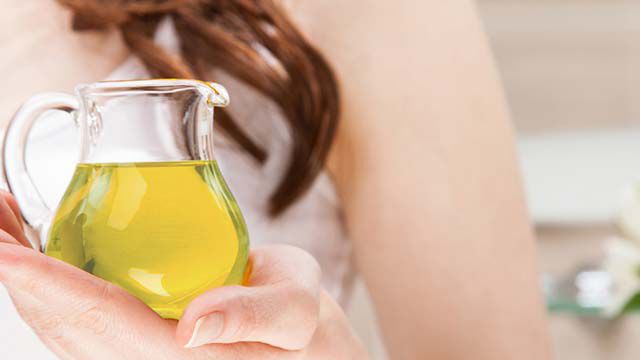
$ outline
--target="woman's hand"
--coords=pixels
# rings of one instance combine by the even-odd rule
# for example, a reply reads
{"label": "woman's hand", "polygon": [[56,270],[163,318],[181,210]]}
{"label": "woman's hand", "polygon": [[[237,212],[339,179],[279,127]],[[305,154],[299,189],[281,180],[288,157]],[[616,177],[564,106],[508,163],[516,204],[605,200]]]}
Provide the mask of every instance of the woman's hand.
{"label": "woman's hand", "polygon": [[313,258],[301,249],[285,246],[271,246],[253,250],[250,257],[253,268],[248,286],[231,286],[214,289],[200,296],[190,304],[179,322],[162,319],[143,303],[120,288],[79,269],[30,249],[22,228],[18,207],[9,193],[1,193],[0,198],[0,280],[6,287],[20,314],[50,349],[63,359],[354,359],[367,359],[366,352],[351,330],[342,310],[319,286],[320,270]]}

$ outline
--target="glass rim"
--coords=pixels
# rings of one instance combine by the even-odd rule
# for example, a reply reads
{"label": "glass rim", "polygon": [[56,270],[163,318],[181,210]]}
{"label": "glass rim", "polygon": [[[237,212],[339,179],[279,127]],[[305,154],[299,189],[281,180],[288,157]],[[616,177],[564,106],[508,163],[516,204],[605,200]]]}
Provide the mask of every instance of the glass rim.
{"label": "glass rim", "polygon": [[223,107],[229,105],[229,96],[227,91],[221,84],[192,79],[168,78],[155,78],[153,79],[110,80],[91,83],[80,84],[76,86],[75,91],[81,96],[90,95],[100,95],[113,96],[130,94],[137,92],[155,94],[171,93],[187,89],[196,89],[204,96],[210,99],[213,105]]}

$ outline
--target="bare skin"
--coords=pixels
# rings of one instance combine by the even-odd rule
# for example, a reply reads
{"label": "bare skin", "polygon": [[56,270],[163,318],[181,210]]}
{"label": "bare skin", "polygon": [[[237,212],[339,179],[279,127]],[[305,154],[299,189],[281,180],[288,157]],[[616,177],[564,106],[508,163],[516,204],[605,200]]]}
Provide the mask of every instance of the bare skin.
{"label": "bare skin", "polygon": [[513,135],[506,105],[487,42],[471,1],[416,1],[352,0],[348,1],[299,1],[297,11],[309,33],[335,65],[342,87],[344,119],[330,165],[342,196],[348,228],[354,243],[357,264],[375,301],[388,349],[393,359],[545,359],[550,357],[544,311],[537,287],[535,242],[528,221],[516,159]]}
{"label": "bare skin", "polygon": [[[374,299],[390,355],[395,359],[550,359],[544,312],[537,286],[535,263],[535,245],[525,210],[508,113],[487,44],[471,1],[436,1],[330,0],[286,2],[301,26],[335,66],[340,82],[344,107],[342,125],[328,166],[341,194],[348,230],[354,245],[357,265]],[[65,13],[49,0],[32,1],[0,0],[2,8],[19,10],[28,15],[18,18],[13,10],[0,13],[0,35],[1,50],[0,71],[8,75],[0,95],[0,114],[4,120],[28,95],[41,90],[68,90],[74,83],[101,80],[127,56],[118,38],[111,35],[70,35]],[[300,305],[310,298],[331,321],[310,323],[316,334],[340,333],[345,335],[295,343],[293,354],[311,354],[307,358],[365,358],[340,309],[321,295],[297,298]],[[21,238],[20,233],[8,228],[7,212],[0,214],[5,244],[0,244],[0,280],[14,293],[30,293],[39,263],[54,267],[72,279],[81,275],[15,245]],[[130,317],[142,321],[117,330],[153,325],[159,328],[158,334],[135,340],[153,347],[177,328],[156,323],[135,300],[117,291],[114,301],[129,305]],[[178,327],[178,344],[185,344],[190,336],[197,316],[212,309],[218,296],[204,295],[197,310]],[[21,255],[35,268],[17,276],[1,265]],[[269,333],[268,324],[256,324],[278,350],[288,347],[276,340],[287,335]],[[28,305],[25,299],[26,318],[51,315],[54,310]],[[94,300],[101,294],[92,291],[93,277],[85,289],[57,288],[50,291],[77,291]],[[56,64],[56,72],[43,68],[41,54],[58,54],[47,62]],[[250,358],[268,358],[264,349],[254,345]],[[294,250],[266,249],[275,264],[280,253]],[[50,340],[50,347],[63,353],[71,350]],[[37,7],[51,9],[47,16],[35,17]],[[35,23],[56,32],[31,31]],[[46,328],[47,322],[32,324],[33,328]],[[291,284],[296,289],[309,278]],[[95,345],[101,345],[101,336],[94,336]],[[82,358],[73,352],[66,358]],[[243,311],[229,308],[232,315]],[[127,346],[120,338],[118,347]],[[25,43],[33,45],[22,52]]]}

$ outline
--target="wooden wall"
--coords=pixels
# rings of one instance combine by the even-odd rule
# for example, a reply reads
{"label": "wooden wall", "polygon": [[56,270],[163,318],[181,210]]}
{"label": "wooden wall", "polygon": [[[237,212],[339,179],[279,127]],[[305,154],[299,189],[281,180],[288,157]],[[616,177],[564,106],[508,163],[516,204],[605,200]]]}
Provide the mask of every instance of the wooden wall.
{"label": "wooden wall", "polygon": [[529,132],[628,125],[640,122],[640,19],[640,1],[620,0],[479,0],[479,7],[492,43],[504,81],[518,130]]}

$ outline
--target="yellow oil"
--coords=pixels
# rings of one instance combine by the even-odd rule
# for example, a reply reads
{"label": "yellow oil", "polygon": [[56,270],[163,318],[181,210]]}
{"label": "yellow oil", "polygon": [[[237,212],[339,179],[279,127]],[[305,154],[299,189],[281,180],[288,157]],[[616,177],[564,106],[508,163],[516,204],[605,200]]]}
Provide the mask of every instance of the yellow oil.
{"label": "yellow oil", "polygon": [[162,317],[178,319],[190,301],[203,292],[217,286],[242,283],[248,256],[248,236],[243,218],[214,161],[183,161],[185,162],[79,164],[57,211],[49,232],[46,253],[120,286],[143,301]]}

